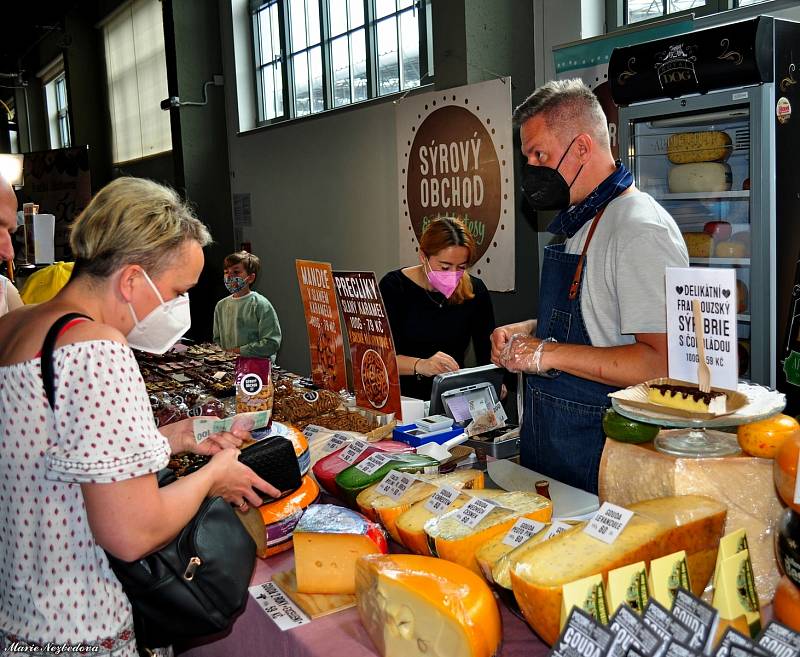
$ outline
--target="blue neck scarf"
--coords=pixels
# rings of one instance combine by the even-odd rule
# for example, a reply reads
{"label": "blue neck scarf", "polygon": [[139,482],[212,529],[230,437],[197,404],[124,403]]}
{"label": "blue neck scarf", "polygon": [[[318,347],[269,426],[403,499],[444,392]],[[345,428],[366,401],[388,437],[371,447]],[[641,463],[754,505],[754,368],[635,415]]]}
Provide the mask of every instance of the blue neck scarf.
{"label": "blue neck scarf", "polygon": [[573,237],[582,226],[589,221],[602,209],[615,198],[633,184],[633,175],[621,161],[617,161],[617,167],[614,172],[599,184],[584,200],[577,204],[559,212],[547,228],[548,232],[558,235],[564,234],[568,237]]}

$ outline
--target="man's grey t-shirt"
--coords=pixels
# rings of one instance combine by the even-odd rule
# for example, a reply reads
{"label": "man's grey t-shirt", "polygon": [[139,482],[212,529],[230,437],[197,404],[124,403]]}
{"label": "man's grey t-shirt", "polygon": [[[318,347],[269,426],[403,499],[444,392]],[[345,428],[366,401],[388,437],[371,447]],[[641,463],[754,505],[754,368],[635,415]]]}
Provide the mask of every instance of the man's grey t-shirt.
{"label": "man's grey t-shirt", "polygon": [[[666,333],[665,267],[689,267],[688,253],[680,231],[673,218],[647,193],[634,190],[610,202],[598,224],[588,249],[581,290],[581,309],[586,327],[593,346],[607,347],[634,343],[636,333]],[[580,254],[591,225],[589,220],[573,237],[566,240],[566,253]]]}

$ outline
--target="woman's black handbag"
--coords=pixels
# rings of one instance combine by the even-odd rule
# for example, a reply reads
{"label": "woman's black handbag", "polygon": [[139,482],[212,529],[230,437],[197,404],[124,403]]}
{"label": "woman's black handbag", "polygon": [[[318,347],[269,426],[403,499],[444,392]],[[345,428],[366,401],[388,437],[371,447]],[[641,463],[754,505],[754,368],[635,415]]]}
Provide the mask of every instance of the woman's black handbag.
{"label": "woman's black handbag", "polygon": [[[141,653],[151,648],[167,646],[175,642],[218,633],[226,629],[246,605],[249,584],[255,564],[256,546],[230,505],[220,497],[206,499],[192,519],[168,545],[149,555],[133,562],[124,562],[106,553],[110,563],[132,605],[137,643]],[[86,316],[73,313],[62,317],[53,324],[44,341],[41,358],[42,377],[50,405],[54,407],[53,350],[60,328],[74,318]],[[159,485],[170,482],[160,475]]]}

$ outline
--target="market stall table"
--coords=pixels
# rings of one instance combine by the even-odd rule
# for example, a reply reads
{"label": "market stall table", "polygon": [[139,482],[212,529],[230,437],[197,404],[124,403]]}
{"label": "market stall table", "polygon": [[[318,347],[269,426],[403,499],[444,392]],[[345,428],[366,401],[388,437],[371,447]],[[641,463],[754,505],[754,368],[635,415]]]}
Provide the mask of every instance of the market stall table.
{"label": "market stall table", "polygon": [[[249,597],[245,611],[237,619],[229,633],[222,638],[186,649],[177,648],[175,653],[190,657],[317,657],[374,657],[377,653],[366,631],[362,625],[355,607],[319,618],[294,629],[283,631],[264,613],[255,600]],[[503,645],[498,657],[544,657],[549,649],[533,632],[524,621],[513,615],[503,604],[498,602],[501,611],[503,626]],[[292,550],[258,561],[251,583],[255,585],[270,581],[274,574],[291,569],[294,563]]]}

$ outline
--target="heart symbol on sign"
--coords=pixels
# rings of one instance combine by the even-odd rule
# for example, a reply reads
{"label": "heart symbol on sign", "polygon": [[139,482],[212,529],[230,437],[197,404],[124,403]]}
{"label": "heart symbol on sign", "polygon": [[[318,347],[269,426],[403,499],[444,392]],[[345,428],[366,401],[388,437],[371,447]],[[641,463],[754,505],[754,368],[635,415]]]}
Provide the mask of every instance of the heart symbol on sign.
{"label": "heart symbol on sign", "polygon": [[676,286],[676,291],[680,296],[683,292],[683,286]]}
{"label": "heart symbol on sign", "polygon": [[727,299],[730,296],[731,292],[729,289],[723,289],[722,292],[723,296]]}

